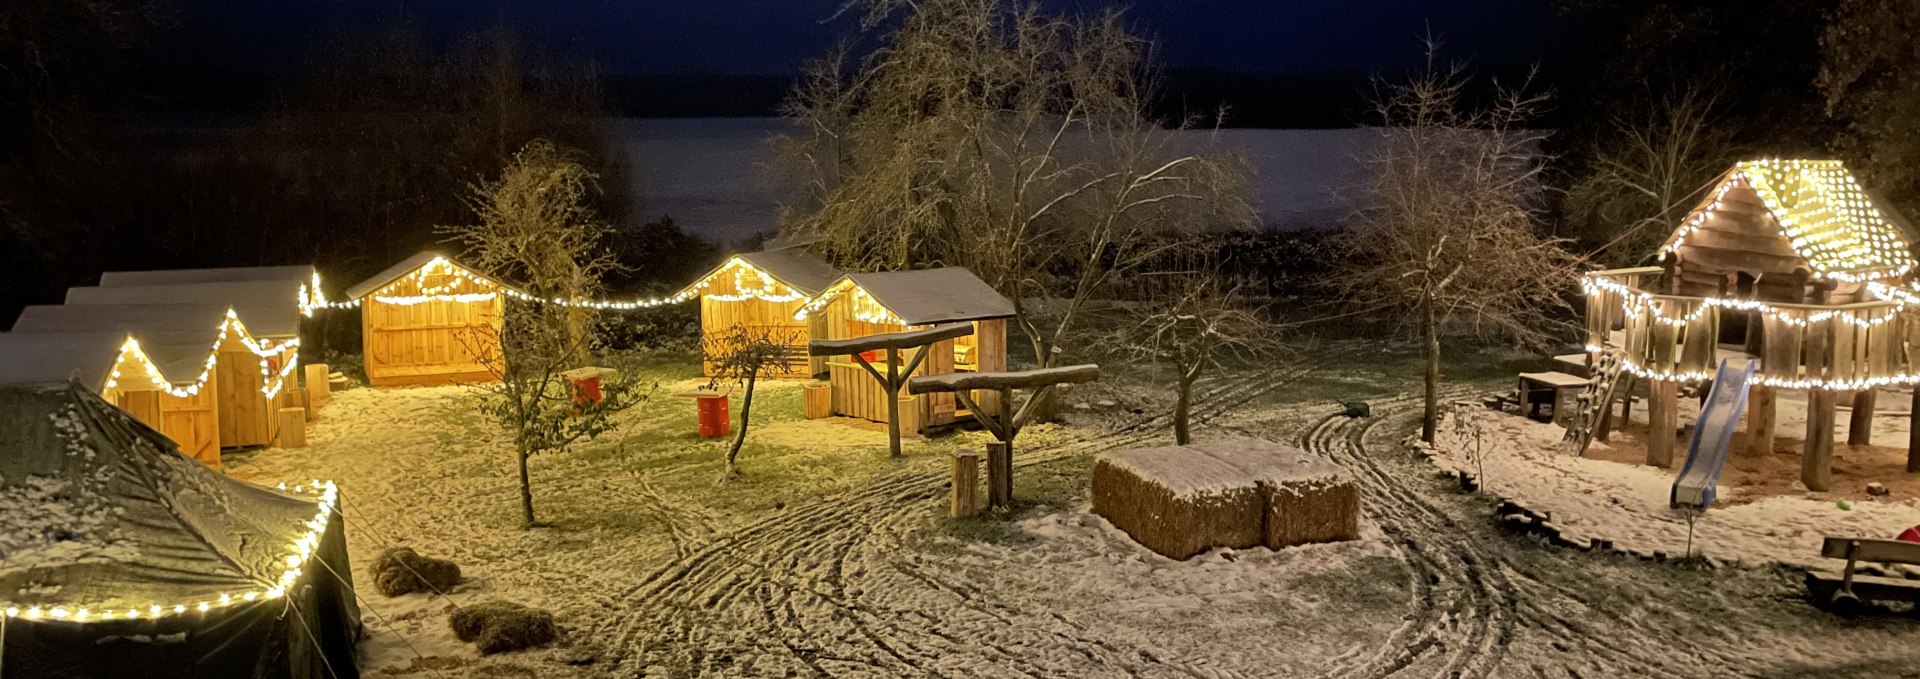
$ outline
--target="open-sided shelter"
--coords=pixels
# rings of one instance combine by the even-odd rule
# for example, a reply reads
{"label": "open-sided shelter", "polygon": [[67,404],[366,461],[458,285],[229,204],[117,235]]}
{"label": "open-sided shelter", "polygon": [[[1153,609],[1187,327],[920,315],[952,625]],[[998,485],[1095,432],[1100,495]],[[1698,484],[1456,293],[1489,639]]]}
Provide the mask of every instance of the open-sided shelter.
{"label": "open-sided shelter", "polygon": [[0,664],[9,677],[235,677],[309,679],[357,677],[354,647],[361,630],[335,487],[330,484],[303,485],[294,492],[261,488],[221,475],[178,454],[167,439],[123,414],[78,384],[50,387],[0,387],[0,486],[0,512],[9,526],[0,555],[0,606],[6,614]]}
{"label": "open-sided shelter", "polygon": [[[916,376],[975,371],[1006,371],[1007,362],[1007,320],[1015,314],[1013,303],[965,268],[951,267],[910,271],[844,274],[801,308],[795,318],[816,321],[820,339],[836,340],[917,329],[945,323],[967,322],[975,326],[972,335],[939,342],[912,374]],[[832,393],[832,411],[836,414],[883,422],[887,420],[886,392],[859,363],[840,357],[826,361]],[[960,407],[952,393],[931,393],[914,397],[915,423],[922,428],[948,425],[971,414]],[[974,402],[990,410],[1001,407],[998,392],[983,391],[974,393]],[[884,368],[885,356],[867,357],[877,367]]]}
{"label": "open-sided shelter", "polygon": [[216,356],[213,397],[219,412],[219,446],[228,448],[270,445],[277,431],[276,411],[288,403],[287,388],[298,363],[300,313],[292,298],[277,294],[299,288],[278,281],[264,286],[242,283],[177,284],[113,288],[70,288],[66,305],[29,306],[15,323],[15,332],[50,332],[113,330],[131,333],[139,342],[194,347],[204,355],[210,351]]}
{"label": "open-sided shelter", "polygon": [[345,298],[359,301],[362,310],[363,352],[366,373],[373,386],[418,385],[483,382],[493,379],[483,360],[492,360],[501,354],[498,341],[506,297],[515,291],[437,253],[421,252],[345,290]]}
{"label": "open-sided shelter", "polygon": [[1661,266],[1599,271],[1585,275],[1588,351],[1616,353],[1622,372],[1650,383],[1650,417],[1658,434],[1649,438],[1649,463],[1666,464],[1672,457],[1676,386],[1707,381],[1721,357],[1745,355],[1761,361],[1750,391],[1748,446],[1761,451],[1772,450],[1775,388],[1808,390],[1810,410],[1802,479],[1809,488],[1825,491],[1831,462],[1835,397],[1852,394],[1856,436],[1869,430],[1875,387],[1920,382],[1915,365],[1920,299],[1907,282],[1915,266],[1909,226],[1899,214],[1868,192],[1839,161],[1758,160],[1740,162],[1720,177],[1707,197],[1685,218],[1660,249]]}
{"label": "open-sided shelter", "polygon": [[[715,348],[713,342],[738,324],[755,332],[770,331],[777,337],[787,337],[797,356],[805,356],[807,342],[815,336],[819,319],[797,319],[796,314],[808,299],[824,291],[841,273],[799,246],[736,255],[679,292],[676,299],[700,298],[702,347],[709,353]],[[807,361],[793,361],[789,377],[812,376],[826,371],[825,359],[813,358]],[[715,364],[710,355],[704,362],[704,373],[712,376]]]}

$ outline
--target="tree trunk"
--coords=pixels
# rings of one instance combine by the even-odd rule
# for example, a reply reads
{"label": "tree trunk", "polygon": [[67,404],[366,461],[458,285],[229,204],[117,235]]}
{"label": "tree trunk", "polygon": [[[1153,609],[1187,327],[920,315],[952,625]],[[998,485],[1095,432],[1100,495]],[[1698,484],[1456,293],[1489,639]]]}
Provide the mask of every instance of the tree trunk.
{"label": "tree trunk", "polygon": [[746,385],[746,391],[742,404],[736,435],[726,456],[724,478],[730,479],[737,475],[736,460],[744,442],[747,431],[757,375],[749,375]]}
{"label": "tree trunk", "polygon": [[1440,348],[1438,322],[1431,300],[1423,303],[1423,319],[1425,327],[1425,357],[1424,406],[1421,437],[1423,442],[1430,444],[1435,441],[1439,411],[1439,401],[1438,387],[1440,376]]}
{"label": "tree trunk", "polygon": [[523,513],[523,528],[530,528],[536,525],[532,495],[530,485],[528,462],[529,455],[525,451],[520,451],[517,456],[520,487],[521,506]]}
{"label": "tree trunk", "polygon": [[1173,419],[1174,435],[1177,445],[1187,445],[1190,441],[1190,426],[1191,392],[1194,380],[1183,376],[1177,383],[1177,397]]}

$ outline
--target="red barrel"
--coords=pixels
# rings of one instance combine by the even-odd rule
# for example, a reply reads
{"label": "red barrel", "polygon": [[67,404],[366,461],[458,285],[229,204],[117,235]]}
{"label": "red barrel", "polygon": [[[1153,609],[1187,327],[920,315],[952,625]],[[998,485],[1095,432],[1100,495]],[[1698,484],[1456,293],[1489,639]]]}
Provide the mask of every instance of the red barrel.
{"label": "red barrel", "polygon": [[600,402],[603,398],[600,376],[572,380],[572,392],[573,402],[577,405],[585,405]]}
{"label": "red barrel", "polygon": [[711,438],[724,436],[730,433],[729,401],[726,395],[696,397],[698,419],[698,429],[700,437]]}

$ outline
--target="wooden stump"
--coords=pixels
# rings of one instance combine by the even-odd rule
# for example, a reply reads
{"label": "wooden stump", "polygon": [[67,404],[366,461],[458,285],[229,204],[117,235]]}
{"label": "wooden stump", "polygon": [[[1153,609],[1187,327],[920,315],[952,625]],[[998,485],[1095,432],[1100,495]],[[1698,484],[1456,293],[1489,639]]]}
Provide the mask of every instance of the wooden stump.
{"label": "wooden stump", "polygon": [[303,366],[305,386],[309,394],[309,409],[316,411],[330,400],[329,365],[322,363],[311,363]]}
{"label": "wooden stump", "polygon": [[1811,491],[1828,491],[1831,486],[1831,466],[1833,455],[1833,437],[1835,421],[1835,395],[1832,390],[1812,389],[1809,393],[1809,407],[1801,479],[1804,485]]}
{"label": "wooden stump", "polygon": [[898,396],[898,404],[899,432],[903,435],[917,435],[920,431],[921,425],[920,398],[913,396]]}
{"label": "wooden stump", "polygon": [[832,415],[832,389],[830,384],[807,384],[803,388],[806,418],[811,419],[822,419]]}
{"label": "wooden stump", "polygon": [[1749,389],[1749,403],[1746,415],[1747,421],[1746,455],[1757,457],[1770,455],[1772,451],[1776,421],[1775,389],[1756,381]]}
{"label": "wooden stump", "polygon": [[1646,464],[1664,468],[1672,467],[1676,436],[1677,383],[1670,381],[1649,381],[1649,430],[1647,440]]}
{"label": "wooden stump", "polygon": [[979,493],[979,455],[971,451],[962,450],[954,452],[952,464],[952,474],[950,494],[950,515],[954,518],[965,518],[975,515],[981,508]]}
{"label": "wooden stump", "polygon": [[286,407],[300,407],[308,421],[314,419],[316,412],[315,407],[311,401],[311,392],[303,387],[294,387],[285,390],[286,396]]}
{"label": "wooden stump", "polygon": [[1853,446],[1871,445],[1873,411],[1876,404],[1875,391],[1871,389],[1865,389],[1855,392],[1853,398],[1849,424],[1848,445]]}
{"label": "wooden stump", "polygon": [[987,480],[988,494],[988,507],[997,509],[1009,506],[1013,497],[1012,470],[1012,452],[1010,443],[993,442],[986,444],[988,456]]}
{"label": "wooden stump", "polygon": [[280,408],[277,412],[276,422],[278,429],[277,445],[282,448],[295,449],[306,447],[305,418],[305,409],[297,407]]}

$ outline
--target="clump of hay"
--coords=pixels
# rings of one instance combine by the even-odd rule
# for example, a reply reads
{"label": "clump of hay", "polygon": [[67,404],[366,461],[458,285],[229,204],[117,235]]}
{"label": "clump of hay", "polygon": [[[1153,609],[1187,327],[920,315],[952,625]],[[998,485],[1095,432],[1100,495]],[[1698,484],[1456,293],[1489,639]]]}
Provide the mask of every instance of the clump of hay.
{"label": "clump of hay", "polygon": [[474,643],[482,655],[524,649],[552,642],[557,636],[557,628],[550,612],[498,599],[460,608],[450,615],[451,629],[461,641]]}
{"label": "clump of hay", "polygon": [[447,560],[423,557],[407,546],[384,550],[376,556],[370,567],[376,589],[386,596],[397,596],[418,591],[447,592],[461,580],[461,572],[457,564]]}

